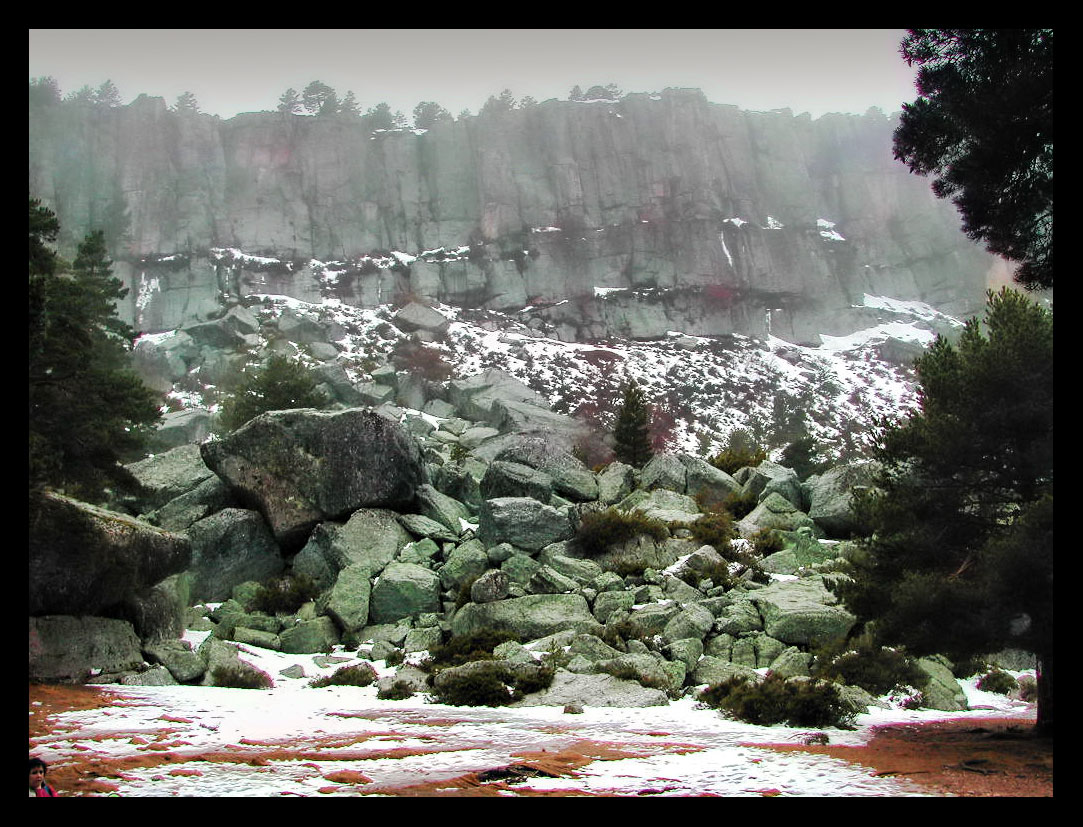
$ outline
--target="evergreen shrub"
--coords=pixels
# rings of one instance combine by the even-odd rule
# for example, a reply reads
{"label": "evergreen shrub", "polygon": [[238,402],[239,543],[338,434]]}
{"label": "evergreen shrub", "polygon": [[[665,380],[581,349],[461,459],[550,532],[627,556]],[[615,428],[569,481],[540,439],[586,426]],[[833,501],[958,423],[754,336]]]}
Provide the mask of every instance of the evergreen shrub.
{"label": "evergreen shrub", "polygon": [[541,668],[536,675],[528,677],[518,675],[508,664],[498,661],[493,661],[467,674],[448,676],[439,688],[433,690],[433,698],[436,702],[459,706],[503,706],[522,699],[525,695],[547,688],[551,685],[555,671],[548,667]]}
{"label": "evergreen shrub", "polygon": [[751,541],[754,552],[761,557],[765,557],[782,550],[785,548],[785,543],[781,536],[775,530],[768,528],[761,528],[752,535]]}
{"label": "evergreen shrub", "polygon": [[260,670],[237,664],[220,664],[212,670],[213,686],[243,689],[269,689],[274,687],[273,681],[268,674]]}
{"label": "evergreen shrub", "polygon": [[976,685],[979,690],[1005,695],[1019,688],[1018,682],[1012,675],[1005,671],[1000,669],[993,669],[982,677]]}
{"label": "evergreen shrub", "polygon": [[914,660],[901,651],[889,648],[863,644],[856,648],[824,661],[815,670],[818,677],[862,688],[876,696],[881,696],[899,687],[912,687],[920,689],[927,685],[929,676]]}
{"label": "evergreen shrub", "polygon": [[509,641],[520,642],[517,635],[508,631],[488,629],[482,629],[469,634],[454,636],[444,644],[434,647],[424,665],[431,670],[461,665],[472,661],[493,659],[493,649],[502,643]]}
{"label": "evergreen shrub", "polygon": [[669,535],[666,524],[660,520],[649,517],[638,511],[622,511],[616,508],[610,508],[601,512],[590,512],[583,515],[576,536],[580,548],[589,556],[595,556],[605,553],[613,546],[630,540],[641,535],[646,535],[658,542],[664,541]]}
{"label": "evergreen shrub", "polygon": [[851,726],[854,713],[842,699],[836,686],[830,682],[814,679],[793,678],[787,679],[769,672],[762,682],[753,683],[745,676],[735,676],[721,683],[710,686],[698,695],[698,699],[710,707],[720,709],[743,721],[758,725],[786,724],[792,726],[805,726],[818,727],[833,726],[844,728]]}
{"label": "evergreen shrub", "polygon": [[321,688],[331,686],[353,686],[362,687],[370,685],[376,680],[377,676],[372,666],[367,663],[362,663],[340,668],[330,675],[315,679],[309,684],[311,688]]}
{"label": "evergreen shrub", "polygon": [[253,597],[253,609],[272,615],[279,613],[291,614],[296,612],[301,606],[317,597],[320,591],[313,579],[306,574],[290,574],[274,578],[261,585]]}

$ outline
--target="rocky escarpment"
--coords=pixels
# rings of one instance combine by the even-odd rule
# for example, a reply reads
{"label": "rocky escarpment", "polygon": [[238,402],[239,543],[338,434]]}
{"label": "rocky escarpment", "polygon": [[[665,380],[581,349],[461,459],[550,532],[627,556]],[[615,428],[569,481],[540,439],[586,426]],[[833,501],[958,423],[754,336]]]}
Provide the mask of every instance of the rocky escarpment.
{"label": "rocky escarpment", "polygon": [[555,101],[443,123],[430,130],[369,131],[358,119],[253,113],[229,119],[171,113],[160,98],[141,97],[126,107],[87,110],[65,103],[31,112],[29,190],[57,212],[68,250],[91,228],[105,228],[119,272],[132,289],[123,312],[141,332],[170,330],[220,309],[222,297],[274,292],[309,301],[332,297],[370,307],[409,293],[456,305],[508,310],[530,307],[566,340],[618,335],[653,339],[672,329],[700,335],[771,332],[790,341],[814,341],[817,333],[844,334],[865,325],[858,306],[864,293],[920,300],[958,316],[978,311],[991,259],[961,235],[957,214],[891,157],[892,120],[882,115],[797,117],[787,110],[759,114],[709,102],[695,90],[668,90],[660,95],[631,94],[618,101]]}

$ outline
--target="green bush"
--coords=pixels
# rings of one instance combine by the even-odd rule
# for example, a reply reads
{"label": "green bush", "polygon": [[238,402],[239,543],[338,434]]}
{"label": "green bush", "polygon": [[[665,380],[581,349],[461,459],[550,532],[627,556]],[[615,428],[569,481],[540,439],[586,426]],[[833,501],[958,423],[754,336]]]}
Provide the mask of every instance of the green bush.
{"label": "green bush", "polygon": [[433,698],[436,702],[459,706],[503,706],[522,699],[526,695],[546,688],[551,685],[554,673],[553,668],[540,668],[535,676],[525,677],[516,674],[508,664],[500,661],[493,661],[467,674],[446,676],[439,688],[433,690]]}
{"label": "green bush", "polygon": [[366,663],[362,663],[340,668],[330,675],[315,679],[309,684],[311,688],[321,688],[331,686],[355,686],[362,687],[370,685],[376,680],[377,676],[372,666]]}
{"label": "green bush", "polygon": [[724,500],[722,504],[732,515],[734,520],[739,520],[743,518],[753,511],[758,504],[756,495],[751,492],[743,492],[739,493],[732,493]]}
{"label": "green bush", "polygon": [[228,396],[223,406],[219,419],[221,426],[227,431],[234,431],[258,415],[270,411],[298,408],[322,408],[328,404],[328,398],[318,387],[317,375],[304,365],[281,355],[273,354],[265,365],[246,370],[233,393]]}
{"label": "green bush", "polygon": [[718,508],[707,511],[701,515],[699,519],[687,525],[695,541],[701,545],[705,544],[713,546],[718,552],[724,556],[730,547],[730,543],[737,535],[732,514],[724,508]]}
{"label": "green bush", "polygon": [[769,528],[761,528],[753,534],[750,541],[752,545],[754,552],[761,557],[765,557],[782,550],[785,548],[785,543],[780,534],[774,530]]}
{"label": "green bush", "polygon": [[411,698],[415,694],[410,682],[403,680],[396,680],[388,687],[381,689],[377,692],[377,698],[383,700],[403,700]]}
{"label": "green bush", "polygon": [[756,466],[767,459],[767,450],[755,443],[751,435],[741,429],[737,429],[728,436],[722,450],[709,460],[710,464],[731,475],[735,473],[743,467]]}
{"label": "green bush", "polygon": [[1005,671],[1000,669],[993,669],[982,677],[976,685],[979,690],[1005,695],[1019,688],[1018,682],[1012,675]]}
{"label": "green bush", "polygon": [[851,725],[854,713],[841,697],[836,686],[826,681],[797,678],[787,679],[769,672],[762,682],[754,683],[744,676],[736,676],[706,689],[698,696],[700,701],[712,707],[726,711],[742,721],[758,725],[787,724],[791,726],[805,726],[818,727],[833,726],[844,728]]}
{"label": "green bush", "polygon": [[425,665],[429,670],[461,665],[472,661],[493,659],[492,650],[502,643],[509,641],[519,642],[518,636],[511,632],[488,629],[483,629],[473,633],[453,637],[444,644],[433,648]]}
{"label": "green bush", "polygon": [[679,578],[688,585],[694,588],[700,588],[700,584],[706,580],[710,580],[713,587],[722,586],[729,590],[734,584],[734,580],[729,563],[723,561],[697,569],[687,569],[678,574]]}
{"label": "green bush", "polygon": [[823,660],[814,672],[817,677],[863,688],[875,696],[881,696],[898,687],[912,687],[920,689],[927,685],[930,676],[911,658],[898,650],[861,643],[857,648]]}
{"label": "green bush", "polygon": [[613,546],[630,540],[641,535],[646,535],[659,542],[668,538],[669,534],[665,523],[636,511],[623,511],[612,507],[604,511],[583,514],[576,537],[578,543],[583,552],[590,556],[596,556],[604,553]]}
{"label": "green bush", "polygon": [[222,664],[215,667],[212,671],[213,686],[243,689],[269,689],[274,687],[272,678],[266,673],[255,668],[234,664]]}
{"label": "green bush", "polygon": [[302,605],[316,598],[320,590],[314,581],[306,574],[292,574],[274,578],[261,585],[253,597],[253,609],[269,614],[284,613],[289,614],[295,613]]}

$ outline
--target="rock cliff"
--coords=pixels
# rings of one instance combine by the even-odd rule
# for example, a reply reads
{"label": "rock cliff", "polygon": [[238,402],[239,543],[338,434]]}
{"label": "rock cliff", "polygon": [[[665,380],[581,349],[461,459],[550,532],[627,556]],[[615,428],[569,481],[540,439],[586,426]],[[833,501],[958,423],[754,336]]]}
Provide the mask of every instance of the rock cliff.
{"label": "rock cliff", "polygon": [[934,198],[926,180],[912,176],[890,155],[894,120],[873,109],[865,115],[794,116],[788,109],[761,114],[712,103],[696,90],[669,90],[660,94],[630,94],[618,101],[548,101],[525,108],[466,117],[425,130],[370,131],[360,118],[248,113],[229,119],[169,112],[162,99],[142,96],[128,106],[102,110],[66,102],[30,112],[30,191],[57,212],[69,251],[89,228],[105,228],[120,275],[132,288],[122,312],[141,332],[165,331],[216,312],[224,298],[272,292],[310,301],[331,297],[369,307],[413,294],[457,305],[529,311],[569,340],[618,335],[653,339],[672,329],[700,335],[767,332],[792,341],[814,341],[818,332],[839,335],[864,326],[862,294],[921,300],[955,316],[979,312],[992,258],[963,237],[953,206]]}

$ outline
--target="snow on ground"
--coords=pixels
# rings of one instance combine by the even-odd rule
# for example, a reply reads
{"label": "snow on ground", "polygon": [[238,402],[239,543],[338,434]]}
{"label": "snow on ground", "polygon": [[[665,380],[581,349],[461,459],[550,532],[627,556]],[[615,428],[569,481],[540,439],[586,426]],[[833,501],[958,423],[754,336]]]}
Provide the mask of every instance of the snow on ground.
{"label": "snow on ground", "polygon": [[[763,727],[730,720],[686,697],[659,708],[625,709],[587,706],[582,715],[565,714],[561,707],[476,708],[427,703],[423,694],[404,701],[378,700],[375,686],[310,688],[309,680],[357,662],[357,657],[336,649],[337,662],[319,667],[314,655],[289,655],[242,645],[242,657],[274,676],[274,689],[251,690],[210,687],[110,687],[127,701],[99,709],[56,715],[52,737],[41,740],[32,752],[49,762],[150,756],[152,767],[135,765],[113,781],[123,797],[168,796],[387,795],[412,784],[448,784],[458,776],[525,763],[524,753],[557,753],[569,747],[600,756],[567,776],[530,778],[510,789],[526,791],[635,794],[757,796],[770,789],[789,796],[919,796],[928,794],[906,779],[873,776],[870,769],[823,755],[762,749],[754,744],[800,743],[811,730],[780,726]],[[1033,715],[1034,706],[975,689],[973,680],[962,682],[972,710],[964,713],[875,708],[858,718],[855,730],[825,729],[833,745],[863,744],[874,726],[895,722]],[[279,674],[283,668],[303,664],[306,678],[288,679]],[[382,662],[374,663],[381,676],[394,672]],[[204,633],[188,632],[188,640],[198,644]],[[153,760],[168,751],[169,761]],[[603,744],[617,753],[598,751]]]}
{"label": "snow on ground", "polygon": [[[865,294],[862,306],[884,311],[885,321],[846,337],[822,336],[819,346],[797,345],[769,335],[764,340],[737,334],[724,337],[695,337],[675,330],[662,339],[649,341],[613,339],[595,343],[566,342],[553,337],[547,326],[528,328],[529,315],[435,306],[450,322],[445,340],[429,343],[461,379],[494,367],[504,370],[538,391],[557,412],[573,414],[585,403],[615,402],[625,377],[635,378],[653,404],[670,411],[674,419],[674,441],[668,448],[695,454],[718,451],[732,430],[746,428],[761,442],[771,443],[771,433],[783,411],[804,417],[808,431],[834,459],[863,451],[876,421],[903,414],[918,405],[912,368],[883,361],[877,349],[890,338],[926,345],[935,337],[929,327],[959,324],[925,304]],[[389,306],[358,308],[329,297],[315,304],[280,295],[266,294],[255,311],[271,318],[286,310],[336,323],[345,333],[335,344],[341,349],[337,360],[353,382],[369,381],[368,371],[386,361],[398,341],[409,337],[393,326],[394,310]],[[201,394],[188,387],[170,394],[180,406],[212,409],[217,400],[214,387]],[[597,288],[601,297],[626,288]],[[300,348],[296,358],[315,364]]]}

